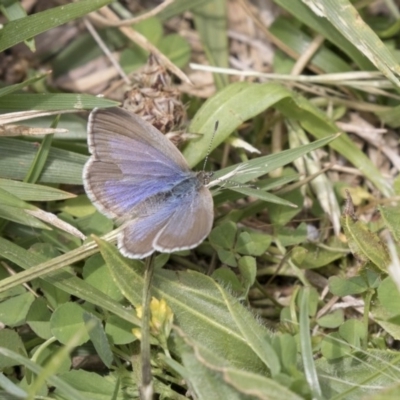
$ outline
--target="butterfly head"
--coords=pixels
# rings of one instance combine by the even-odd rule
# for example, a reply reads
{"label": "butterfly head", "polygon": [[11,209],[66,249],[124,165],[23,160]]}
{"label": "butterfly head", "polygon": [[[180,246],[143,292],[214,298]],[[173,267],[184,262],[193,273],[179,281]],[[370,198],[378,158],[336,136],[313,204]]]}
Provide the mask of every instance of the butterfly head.
{"label": "butterfly head", "polygon": [[213,172],[212,172],[201,171],[197,173],[197,177],[199,181],[203,183],[203,185],[207,185],[210,181],[212,176],[213,176]]}

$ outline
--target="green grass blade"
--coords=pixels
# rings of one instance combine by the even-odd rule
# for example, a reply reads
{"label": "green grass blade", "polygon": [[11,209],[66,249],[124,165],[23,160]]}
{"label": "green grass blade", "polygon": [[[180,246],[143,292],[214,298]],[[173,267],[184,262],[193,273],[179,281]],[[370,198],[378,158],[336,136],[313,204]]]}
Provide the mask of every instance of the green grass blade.
{"label": "green grass blade", "polygon": [[6,191],[20,199],[26,201],[56,201],[76,197],[76,195],[54,188],[42,185],[33,184],[12,180],[4,179],[0,178],[0,192],[1,189]]}
{"label": "green grass blade", "polygon": [[309,317],[308,307],[309,299],[309,289],[305,287],[301,293],[300,305],[299,326],[300,342],[301,352],[306,378],[312,393],[314,399],[322,399],[321,389],[319,383],[313,356],[313,352],[311,344]]}
{"label": "green grass blade", "polygon": [[[61,184],[59,183],[72,184],[82,184],[82,169],[88,157],[84,155],[73,152],[55,148],[51,148],[44,170],[40,177],[39,182]],[[32,163],[37,151],[37,144],[14,139],[4,138],[0,138],[0,177],[5,178],[19,180],[23,180],[27,173],[28,168]]]}
{"label": "green grass blade", "polygon": [[23,41],[31,38],[41,33],[75,19],[81,17],[106,5],[112,3],[113,0],[84,0],[57,7],[22,18],[8,23],[4,25],[0,39],[0,52],[1,52]]}
{"label": "green grass blade", "polygon": [[[215,1],[209,2],[193,9],[194,19],[197,31],[201,38],[210,65],[222,67],[228,67],[228,47],[227,24],[227,7],[226,0]],[[222,74],[214,74],[214,80],[217,88],[221,89],[229,84],[228,75]]]}
{"label": "green grass blade", "polygon": [[320,17],[311,11],[302,1],[284,0],[275,0],[273,1],[283,8],[291,14],[297,19],[320,34],[334,44],[340,49],[352,60],[356,63],[361,70],[368,70],[366,71],[374,70],[373,64],[362,54],[352,42],[347,40],[328,20]]}
{"label": "green grass blade", "polygon": [[108,107],[119,106],[118,102],[90,95],[66,93],[43,93],[39,94],[11,94],[0,98],[0,109],[10,111],[33,110],[77,110],[92,109],[98,107]]}
{"label": "green grass blade", "polygon": [[328,20],[347,40],[347,42],[351,43],[366,57],[392,82],[398,87],[400,87],[400,81],[398,77],[400,74],[400,68],[394,54],[382,42],[378,36],[363,20],[358,12],[349,0],[311,0],[305,3],[315,12],[318,12],[317,17],[323,20]]}

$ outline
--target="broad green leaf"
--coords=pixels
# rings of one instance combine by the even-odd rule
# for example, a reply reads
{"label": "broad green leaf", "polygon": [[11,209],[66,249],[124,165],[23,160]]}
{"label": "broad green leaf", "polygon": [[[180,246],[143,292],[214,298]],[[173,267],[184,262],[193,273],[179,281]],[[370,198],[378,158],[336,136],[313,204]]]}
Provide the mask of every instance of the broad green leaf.
{"label": "broad green leaf", "polygon": [[[26,270],[6,279],[0,280],[0,292],[7,290],[11,287],[42,276],[45,281],[66,292],[88,302],[96,305],[132,323],[139,324],[139,320],[131,311],[127,310],[120,304],[73,274],[66,270],[65,267],[98,251],[88,250],[94,247],[93,242],[90,247],[87,245],[63,255],[47,261],[44,257],[30,252],[0,237],[0,255]],[[62,272],[57,270],[64,267]]]}
{"label": "broad green leaf", "polygon": [[229,85],[207,100],[195,115],[189,127],[189,131],[203,134],[201,139],[192,141],[186,146],[183,152],[186,158],[192,166],[197,165],[206,155],[212,138],[215,122],[219,120],[219,126],[212,141],[212,148],[216,148],[221,143],[228,138],[231,133],[245,121],[259,114],[287,96],[290,96],[290,92],[282,86],[277,84],[254,84],[246,82],[241,82]]}
{"label": "broad green leaf", "polygon": [[365,261],[369,260],[379,269],[384,272],[387,272],[387,269],[391,262],[390,256],[387,248],[384,242],[380,239],[378,234],[371,232],[366,225],[366,224],[360,221],[354,221],[352,217],[348,215],[344,215],[341,219],[344,232],[348,241],[349,247],[354,255]]}
{"label": "broad green leaf", "polygon": [[86,282],[87,282],[101,291],[111,298],[112,298],[119,302],[123,300],[123,297],[113,279],[109,271],[100,254],[95,254],[87,259],[83,268],[82,275]]}
{"label": "broad green leaf", "polygon": [[218,254],[222,263],[227,265],[228,267],[224,266],[218,268],[213,272],[212,277],[214,279],[220,284],[225,287],[229,287],[232,293],[243,293],[243,286],[240,281],[237,274],[235,273],[233,269],[228,266],[235,267],[237,265],[235,256],[233,258],[234,262],[232,266],[230,263],[224,261],[220,254]]}
{"label": "broad green leaf", "polygon": [[[24,356],[27,355],[25,347],[23,342],[21,338],[18,333],[14,330],[9,329],[5,328],[5,329],[0,330],[0,341],[1,347],[11,350],[15,352]],[[18,362],[11,358],[5,357],[0,357],[0,368],[3,372],[6,368],[18,365]]]}
{"label": "broad green leaf", "polygon": [[[400,340],[400,313],[396,312],[395,314],[393,313],[381,304],[380,301],[375,301],[372,306],[370,311],[378,325],[388,334],[392,336],[396,340]],[[394,298],[395,300],[398,296],[398,293]]]}
{"label": "broad green leaf", "polygon": [[318,268],[329,265],[330,263],[343,257],[349,251],[347,246],[337,240],[333,240],[328,243],[328,247],[321,248],[316,245],[312,243],[305,243],[301,246],[305,251],[305,256],[298,260],[295,256],[291,256],[293,260],[299,268],[306,269],[313,269]]}
{"label": "broad green leaf", "polygon": [[295,189],[281,196],[287,201],[297,206],[298,207],[290,207],[284,204],[268,204],[268,208],[271,219],[272,224],[277,227],[277,231],[281,227],[283,227],[297,215],[301,212],[302,206],[304,201],[304,197],[300,189]]}
{"label": "broad green leaf", "polygon": [[248,230],[247,230],[240,233],[237,239],[235,250],[242,255],[255,256],[259,256],[263,255],[270,246],[273,238],[269,235],[264,234]]}
{"label": "broad green leaf", "polygon": [[7,299],[0,303],[0,321],[7,326],[14,327],[22,325],[26,323],[26,317],[28,313],[29,309],[35,298],[32,293],[28,292]]}
{"label": "broad green leaf", "polygon": [[339,327],[344,321],[344,316],[343,311],[344,310],[340,309],[332,312],[317,319],[317,321],[318,325],[325,328],[329,328],[331,329]]}
{"label": "broad green leaf", "polygon": [[323,356],[329,360],[333,360],[342,358],[349,355],[352,351],[352,350],[349,344],[345,342],[338,332],[334,332],[329,334],[322,339],[321,346],[321,352]]}
{"label": "broad green leaf", "polygon": [[185,368],[184,373],[184,378],[188,381],[195,392],[197,398],[204,400],[217,400],[221,399],[238,400],[254,399],[269,400],[276,400],[285,399],[300,400],[299,396],[289,390],[283,385],[263,375],[253,373],[247,370],[234,368],[226,358],[217,355],[205,346],[188,338],[177,338],[179,351],[182,355],[182,361]]}
{"label": "broad green leaf", "polygon": [[378,208],[384,221],[387,228],[391,231],[393,235],[395,240],[400,243],[400,210],[398,206],[379,206]]}
{"label": "broad green leaf", "polygon": [[234,245],[236,237],[237,232],[237,228],[236,224],[230,221],[226,221],[216,226],[211,232],[209,236],[210,243],[214,245],[221,247],[225,249],[232,249]]}
{"label": "broad green leaf", "polygon": [[[76,303],[69,302],[61,305],[53,312],[50,321],[50,328],[52,333],[61,344],[66,344],[72,340],[76,334],[76,332],[85,330],[85,323],[83,317],[85,312],[83,308]],[[80,340],[77,344],[78,346],[88,341],[90,336],[86,333],[81,335]]]}
{"label": "broad green leaf", "polygon": [[105,329],[107,336],[111,338],[113,344],[117,345],[120,344],[126,344],[131,343],[137,340],[136,336],[133,335],[132,331],[136,326],[114,315],[112,315],[107,319]]}
{"label": "broad green leaf", "polygon": [[297,362],[298,348],[294,337],[287,333],[282,333],[282,334],[274,336],[272,343],[274,348],[282,362],[282,370],[292,375],[294,370],[297,370]]}
{"label": "broad green leaf", "polygon": [[[72,199],[67,200],[61,205],[59,209],[75,217],[82,218],[86,217],[90,218],[94,214],[96,209],[88,198],[86,194],[82,194]],[[112,224],[105,224],[110,228],[112,227]],[[97,233],[92,231],[89,233]]]}
{"label": "broad green leaf", "polygon": [[[154,275],[152,287],[152,295],[159,299],[164,298],[174,313],[174,322],[190,338],[204,344],[214,353],[229,360],[235,366],[245,367],[249,371],[263,371],[267,365],[273,373],[279,370],[279,362],[270,347],[270,332],[257,323],[249,312],[211,278],[198,273],[177,271],[157,270]],[[109,267],[114,279],[127,299],[135,306],[140,305],[143,285],[143,264],[137,261],[124,259],[119,253],[115,247],[96,238],[104,259]],[[207,337],[202,333],[207,329]]]}
{"label": "broad green leaf", "polygon": [[47,340],[52,336],[50,328],[50,323],[51,313],[48,307],[44,298],[40,297],[40,298],[35,299],[30,308],[26,318],[26,322],[35,334],[40,338]]}
{"label": "broad green leaf", "polygon": [[184,68],[190,60],[191,52],[191,48],[189,44],[186,39],[181,36],[177,34],[167,34],[158,44],[158,49],[171,60],[174,64],[180,68]]}
{"label": "broad green leaf", "polygon": [[365,327],[361,321],[354,318],[351,318],[344,322],[339,328],[339,332],[342,338],[352,346],[357,349],[361,349],[361,345],[362,341],[366,336]]}
{"label": "broad green leaf", "polygon": [[362,276],[356,276],[348,278],[342,278],[335,276],[329,277],[329,288],[332,293],[333,294],[340,297],[351,295],[359,294],[364,292],[369,288],[365,280]]}
{"label": "broad green leaf", "polygon": [[221,248],[216,248],[218,256],[218,257],[222,264],[224,264],[231,267],[235,267],[237,266],[237,262],[235,254],[232,250],[228,250]]}
{"label": "broad green leaf", "polygon": [[400,294],[398,288],[390,277],[386,277],[381,283],[377,289],[378,297],[381,306],[385,308],[391,315],[400,315]]}

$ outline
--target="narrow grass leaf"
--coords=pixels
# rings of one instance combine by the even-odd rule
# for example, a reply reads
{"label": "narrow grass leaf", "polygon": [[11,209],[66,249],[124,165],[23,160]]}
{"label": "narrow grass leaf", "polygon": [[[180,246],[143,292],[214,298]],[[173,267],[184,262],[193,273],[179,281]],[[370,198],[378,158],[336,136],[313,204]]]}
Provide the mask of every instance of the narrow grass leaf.
{"label": "narrow grass leaf", "polygon": [[[313,37],[300,29],[298,25],[294,24],[292,19],[278,17],[269,28],[270,32],[278,38],[298,54],[301,55],[312,45]],[[338,55],[323,44],[310,60],[311,64],[317,67],[321,70],[327,73],[335,73],[353,71],[350,65],[343,60],[343,58]]]}
{"label": "narrow grass leaf", "polygon": [[8,23],[4,25],[0,39],[0,52],[17,44],[25,40],[30,39],[37,35],[50,29],[63,24],[67,22],[83,16],[100,8],[112,2],[112,0],[81,0],[81,1],[60,6],[19,19]]}
{"label": "narrow grass leaf", "polygon": [[51,229],[47,225],[43,223],[34,216],[28,214],[25,210],[21,210],[21,208],[14,207],[5,205],[0,205],[0,218],[3,218],[5,220],[12,221],[29,227],[47,230]]}
{"label": "narrow grass leaf", "polygon": [[[229,66],[228,57],[228,47],[227,24],[228,19],[227,14],[228,9],[227,0],[221,0],[204,3],[200,6],[193,9],[193,13],[196,30],[200,37],[210,65],[226,68]],[[224,74],[214,74],[214,79],[217,89],[221,89],[229,84],[228,76]]]}
{"label": "narrow grass leaf", "polygon": [[[43,172],[39,178],[39,182],[44,183],[67,184],[73,184],[82,185],[82,173],[83,167],[88,158],[87,156],[74,152],[56,148],[51,148]],[[0,177],[5,178],[19,180],[23,180],[27,173],[29,167],[32,163],[37,151],[37,144],[9,138],[0,138]]]}
{"label": "narrow grass leaf", "polygon": [[24,182],[35,183],[38,181],[47,161],[53,139],[53,134],[45,136],[42,140],[37,152],[27,174],[24,179]]}
{"label": "narrow grass leaf", "polygon": [[[212,142],[212,148],[216,147],[226,139],[245,121],[249,119],[271,107],[275,107],[285,116],[299,121],[303,128],[319,139],[341,131],[330,119],[327,115],[313,105],[309,100],[292,92],[283,86],[275,83],[257,84],[246,82],[238,82],[228,86],[206,101],[192,120],[190,131],[204,134],[201,139],[190,142],[183,152],[191,167],[197,164],[206,156],[212,138],[215,122],[219,120],[219,127]],[[342,135],[330,145],[362,171],[365,175],[386,196],[391,196],[394,190],[378,169],[371,161],[350,139],[346,134]]]}
{"label": "narrow grass leaf", "polygon": [[[213,176],[216,179],[220,179],[229,174],[234,174],[228,179],[234,179],[235,182],[246,183],[261,176],[265,175],[274,170],[280,167],[288,164],[298,158],[311,151],[324,146],[337,139],[337,136],[333,135],[293,149],[284,150],[284,151],[266,156],[255,158],[241,164],[231,166],[215,172]],[[230,190],[235,190],[235,187],[231,187]]]}
{"label": "narrow grass leaf", "polygon": [[300,292],[301,298],[300,300],[299,323],[300,345],[301,349],[301,353],[305,375],[314,399],[322,399],[322,395],[317,373],[314,362],[311,342],[309,318],[309,288],[305,288]]}
{"label": "narrow grass leaf", "polygon": [[84,312],[83,317],[86,324],[90,324],[90,329],[88,329],[88,332],[90,339],[103,363],[110,369],[113,361],[113,354],[111,350],[110,344],[108,340],[101,321],[96,317],[90,313]]}
{"label": "narrow grass leaf", "polygon": [[65,191],[48,186],[41,185],[22,182],[14,180],[4,179],[0,179],[0,202],[3,202],[1,195],[1,190],[7,191],[9,193],[13,195],[21,200],[28,201],[35,201],[39,202],[46,201],[57,201],[76,197],[76,195]]}
{"label": "narrow grass leaf", "polygon": [[0,109],[10,111],[33,110],[89,110],[100,106],[100,108],[117,106],[121,103],[118,102],[95,96],[85,94],[63,93],[49,93],[27,94],[10,94],[0,97]]}
{"label": "narrow grass leaf", "polygon": [[40,366],[29,359],[24,357],[19,354],[7,349],[0,347],[0,353],[4,356],[12,358],[18,362],[18,365],[24,365],[27,369],[31,371],[40,378],[42,376],[46,375],[46,381],[52,386],[57,387],[60,392],[68,399],[81,400],[89,400],[83,396],[77,391],[58,377],[52,374],[51,375],[46,373],[46,369]]}
{"label": "narrow grass leaf", "polygon": [[214,0],[193,0],[188,3],[187,0],[176,0],[166,8],[159,13],[158,16],[163,22],[173,17],[181,14],[195,8],[201,7]]}
{"label": "narrow grass leaf", "polygon": [[18,209],[27,210],[34,210],[37,208],[36,207],[22,200],[15,195],[0,187],[0,207],[3,206],[13,207]]}
{"label": "narrow grass leaf", "polygon": [[16,91],[18,91],[38,81],[43,79],[51,73],[51,71],[47,71],[47,72],[39,74],[20,83],[12,85],[6,86],[7,87],[0,88],[0,97],[11,94],[12,93]]}
{"label": "narrow grass leaf", "polygon": [[[0,8],[2,12],[8,21],[12,21],[17,20],[23,18],[27,16],[26,10],[22,6],[20,2],[16,1],[8,2],[2,2]],[[26,45],[32,52],[36,51],[34,38],[29,38],[24,41]]]}
{"label": "narrow grass leaf", "polygon": [[[24,399],[27,397],[27,393],[13,382],[6,377],[3,373],[0,373],[0,387],[3,388],[6,393],[12,396],[13,396],[18,399]],[[4,396],[4,399],[7,399],[6,395],[0,391],[0,395]]]}
{"label": "narrow grass leaf", "polygon": [[326,19],[350,42],[367,58],[392,82],[398,87],[400,87],[400,81],[398,77],[400,74],[400,68],[397,60],[392,51],[384,45],[376,33],[365,23],[352,3],[348,0],[309,0],[303,2],[322,19]]}
{"label": "narrow grass leaf", "polygon": [[[346,40],[342,33],[335,28],[330,21],[317,14],[305,4],[305,1],[279,0],[274,0],[274,2],[283,8],[292,15],[295,19],[300,21],[323,36],[344,52],[349,58],[355,62],[360,69],[369,71],[374,69],[372,64],[357,48],[352,42],[352,40]],[[314,2],[316,6],[315,8],[318,9],[318,4]],[[336,0],[332,1],[337,4]]]}

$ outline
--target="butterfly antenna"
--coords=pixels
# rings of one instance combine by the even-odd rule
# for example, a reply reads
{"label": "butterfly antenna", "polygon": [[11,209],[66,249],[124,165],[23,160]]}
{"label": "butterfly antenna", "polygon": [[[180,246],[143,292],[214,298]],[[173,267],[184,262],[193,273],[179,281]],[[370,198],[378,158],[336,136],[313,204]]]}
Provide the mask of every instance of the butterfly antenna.
{"label": "butterfly antenna", "polygon": [[208,161],[208,160],[211,150],[213,141],[219,125],[219,121],[217,120],[215,123],[214,129],[211,140],[209,144],[209,145],[206,156],[204,161],[203,168],[203,173],[205,170],[206,165]]}

